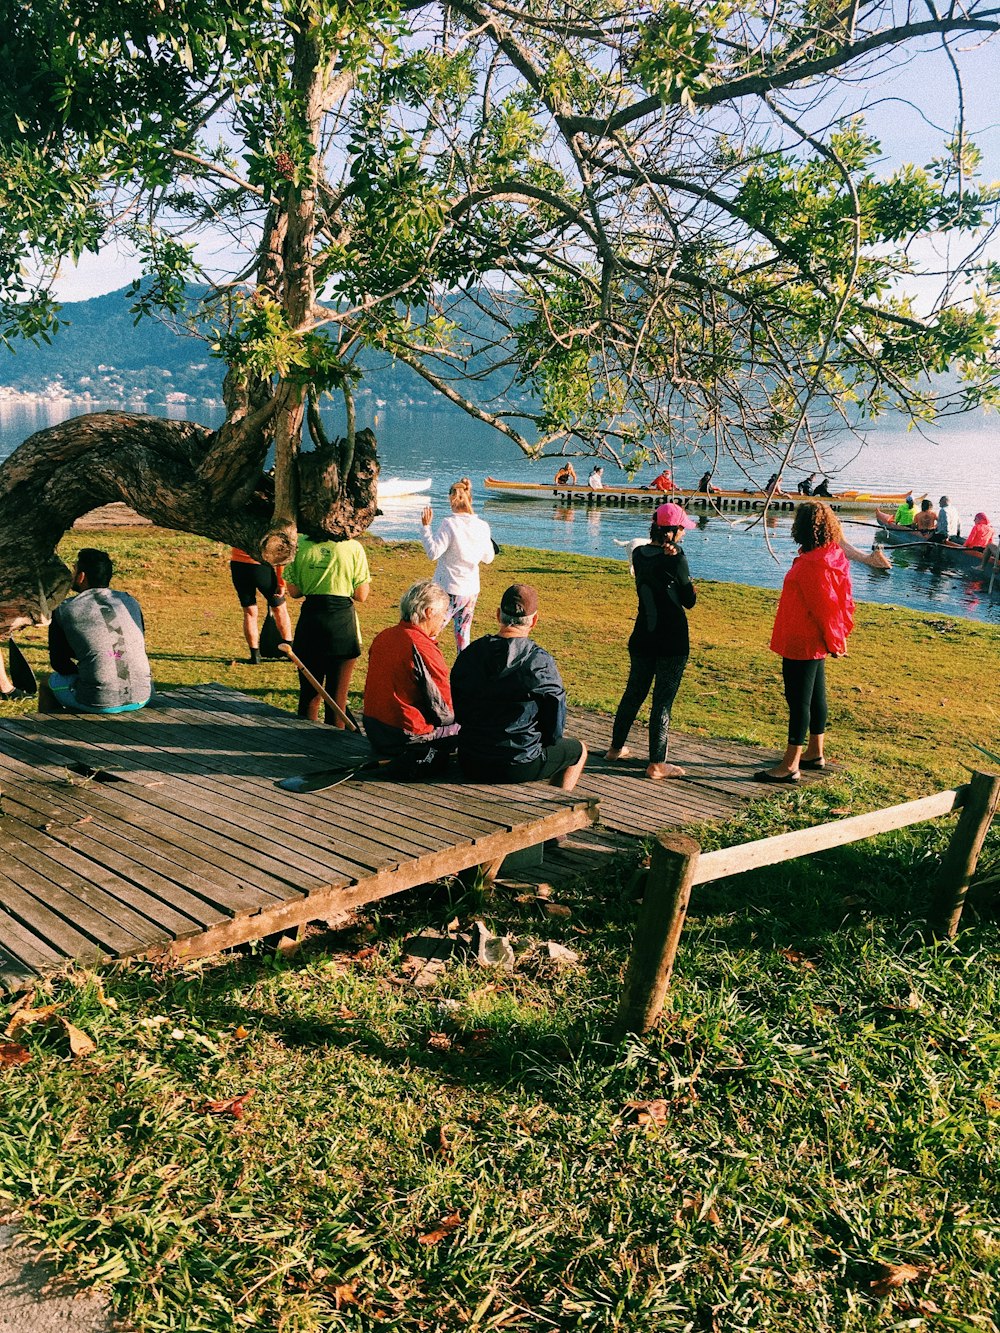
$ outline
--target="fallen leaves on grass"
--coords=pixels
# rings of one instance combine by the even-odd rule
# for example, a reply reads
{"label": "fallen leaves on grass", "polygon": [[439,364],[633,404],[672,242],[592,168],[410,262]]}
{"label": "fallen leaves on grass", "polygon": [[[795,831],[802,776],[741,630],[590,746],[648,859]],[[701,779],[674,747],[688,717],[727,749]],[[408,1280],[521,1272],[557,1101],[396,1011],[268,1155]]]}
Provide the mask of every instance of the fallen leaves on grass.
{"label": "fallen leaves on grass", "polygon": [[61,1017],[61,1021],[68,1039],[71,1053],[74,1058],[82,1058],[93,1054],[97,1049],[97,1045],[89,1035]]}
{"label": "fallen leaves on grass", "polygon": [[358,1304],[358,1299],[356,1293],[355,1283],[339,1284],[333,1288],[333,1296],[335,1307],[338,1311],[347,1306],[353,1306]]}
{"label": "fallen leaves on grass", "polygon": [[254,1096],[256,1089],[250,1089],[246,1092],[227,1098],[206,1101],[201,1108],[204,1112],[214,1115],[229,1115],[236,1119],[244,1119],[244,1104]]}
{"label": "fallen leaves on grass", "polygon": [[806,970],[816,970],[816,964],[805,955],[799,951],[791,948],[779,949],[779,953],[788,961]]}
{"label": "fallen leaves on grass", "polygon": [[627,1123],[633,1123],[641,1126],[662,1125],[667,1122],[669,1111],[668,1103],[663,1099],[651,1099],[649,1100],[635,1100],[627,1102],[624,1108],[624,1118]]}
{"label": "fallen leaves on grass", "polygon": [[448,1164],[452,1164],[453,1160],[452,1141],[444,1125],[435,1125],[428,1130],[424,1138],[424,1143],[431,1154],[440,1158]]}
{"label": "fallen leaves on grass", "polygon": [[26,1064],[30,1059],[30,1052],[22,1045],[12,1042],[0,1042],[0,1070]]}
{"label": "fallen leaves on grass", "polygon": [[447,1052],[451,1050],[453,1043],[451,1037],[447,1034],[443,1032],[431,1032],[428,1037],[426,1045],[427,1049],[439,1052]]}
{"label": "fallen leaves on grass", "polygon": [[418,1237],[418,1243],[427,1246],[435,1245],[452,1235],[462,1225],[463,1221],[460,1211],[456,1211],[442,1219],[434,1229]]}
{"label": "fallen leaves on grass", "polygon": [[51,1004],[34,1008],[21,1007],[15,1010],[7,1026],[6,1034],[9,1038],[25,1027],[38,1024],[48,1027],[61,1028],[67,1038],[71,1055],[75,1058],[82,1058],[93,1054],[97,1049],[97,1045],[89,1035],[71,1023],[62,1015],[57,1012],[56,1006]]}
{"label": "fallen leaves on grass", "polygon": [[878,1275],[868,1283],[872,1294],[877,1297],[886,1296],[905,1285],[930,1275],[934,1270],[928,1266],[921,1266],[904,1263],[898,1264],[882,1263]]}
{"label": "fallen leaves on grass", "polygon": [[717,1227],[721,1225],[721,1218],[712,1201],[706,1202],[702,1194],[686,1192],[683,1196],[681,1206],[675,1215],[675,1220],[679,1223],[690,1220],[704,1220]]}
{"label": "fallen leaves on grass", "polygon": [[378,946],[374,945],[370,945],[361,948],[350,956],[350,961],[363,967],[368,967],[378,950]]}
{"label": "fallen leaves on grass", "polygon": [[244,1041],[249,1035],[249,1031],[241,1024],[235,1028],[233,1035],[235,1039],[239,1041]]}

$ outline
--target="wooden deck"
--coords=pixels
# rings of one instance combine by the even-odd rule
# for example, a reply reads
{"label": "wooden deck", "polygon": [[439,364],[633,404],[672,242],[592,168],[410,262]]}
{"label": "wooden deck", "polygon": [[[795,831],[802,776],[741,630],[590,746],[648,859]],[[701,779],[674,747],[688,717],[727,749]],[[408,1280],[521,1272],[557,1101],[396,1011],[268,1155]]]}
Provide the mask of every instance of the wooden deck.
{"label": "wooden deck", "polygon": [[295,796],[273,786],[276,779],[369,755],[365,741],[304,722],[219,685],[162,693],[155,706],[125,717],[33,716],[0,723],[0,981],[10,985],[71,960],[87,963],[127,956],[197,957],[314,919],[334,920],[360,905],[590,825],[597,812],[589,798],[539,785],[491,788],[454,782],[412,785],[361,778],[323,792]]}
{"label": "wooden deck", "polygon": [[[670,756],[689,770],[684,781],[649,783],[642,759],[612,766],[598,757],[610,734],[610,720],[577,711],[568,729],[586,740],[594,755],[577,790],[568,795],[544,785],[489,787],[453,781],[402,785],[365,774],[325,791],[295,796],[274,786],[276,779],[369,756],[365,740],[311,724],[217,684],[162,693],[152,707],[126,717],[29,716],[0,722],[0,984],[16,985],[72,960],[87,964],[129,956],[194,958],[313,920],[338,920],[357,906],[591,826],[598,813],[614,840],[699,820],[724,819],[763,790],[748,778],[771,752],[684,737],[673,740]],[[641,756],[643,741],[637,734],[632,747]]]}

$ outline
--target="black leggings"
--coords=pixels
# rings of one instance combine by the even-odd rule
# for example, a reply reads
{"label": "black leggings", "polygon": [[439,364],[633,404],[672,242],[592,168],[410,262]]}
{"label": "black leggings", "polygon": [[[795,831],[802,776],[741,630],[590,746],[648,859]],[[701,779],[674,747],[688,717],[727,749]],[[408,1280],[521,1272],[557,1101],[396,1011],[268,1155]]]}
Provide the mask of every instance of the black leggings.
{"label": "black leggings", "polygon": [[630,651],[630,670],[628,680],[614,720],[611,747],[617,751],[624,746],[633,723],[652,686],[653,692],[649,724],[649,763],[663,763],[666,758],[669,737],[670,711],[681,681],[688,656],[645,656]]}
{"label": "black leggings", "polygon": [[782,668],[785,696],[789,710],[788,745],[804,747],[810,734],[819,735],[825,733],[828,714],[825,681],[825,659],[797,660],[782,658]]}

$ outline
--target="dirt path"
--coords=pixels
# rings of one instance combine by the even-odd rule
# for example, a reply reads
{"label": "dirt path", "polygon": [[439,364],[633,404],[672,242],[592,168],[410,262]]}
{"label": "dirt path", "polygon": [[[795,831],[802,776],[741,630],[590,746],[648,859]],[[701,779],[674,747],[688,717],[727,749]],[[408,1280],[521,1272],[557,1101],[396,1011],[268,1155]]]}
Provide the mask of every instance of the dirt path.
{"label": "dirt path", "polygon": [[27,1243],[19,1239],[16,1227],[10,1224],[0,1224],[0,1333],[119,1333],[123,1326],[115,1322],[105,1301],[91,1292],[82,1292],[68,1285],[59,1284],[49,1289],[54,1273],[48,1264],[39,1260]]}

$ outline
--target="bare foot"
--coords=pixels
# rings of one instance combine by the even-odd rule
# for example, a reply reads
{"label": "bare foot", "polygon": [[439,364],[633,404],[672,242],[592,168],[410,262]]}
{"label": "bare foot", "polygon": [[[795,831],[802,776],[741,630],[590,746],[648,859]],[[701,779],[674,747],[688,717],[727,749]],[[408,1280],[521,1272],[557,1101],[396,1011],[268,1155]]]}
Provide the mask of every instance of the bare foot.
{"label": "bare foot", "polygon": [[613,762],[622,759],[631,757],[632,752],[629,747],[626,745],[619,748],[610,748],[605,755],[605,759]]}
{"label": "bare foot", "polygon": [[649,763],[646,772],[646,776],[653,780],[684,777],[685,771],[681,766],[665,763]]}

